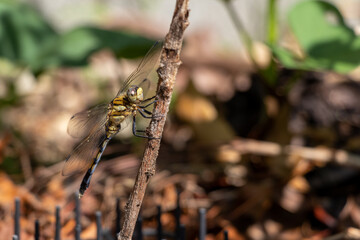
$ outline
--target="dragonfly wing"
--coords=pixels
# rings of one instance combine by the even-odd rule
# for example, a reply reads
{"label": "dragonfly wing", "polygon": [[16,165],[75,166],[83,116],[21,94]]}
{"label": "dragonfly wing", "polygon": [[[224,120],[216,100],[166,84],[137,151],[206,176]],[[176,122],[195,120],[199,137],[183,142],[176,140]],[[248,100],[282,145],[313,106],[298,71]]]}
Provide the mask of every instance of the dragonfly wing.
{"label": "dragonfly wing", "polygon": [[132,115],[127,117],[121,122],[120,129],[120,131],[118,132],[120,132],[129,126],[131,122],[132,123],[133,122],[133,118]]}
{"label": "dragonfly wing", "polygon": [[80,112],[71,117],[68,124],[68,128],[67,130],[68,134],[72,136],[72,137],[79,138],[87,136],[92,130],[100,128],[104,125],[107,119],[108,105],[109,104],[102,104],[94,107],[88,110]]}
{"label": "dragonfly wing", "polygon": [[151,81],[148,77],[146,78],[142,80],[144,81],[142,81],[137,85],[143,89],[144,99],[148,98],[147,93],[150,88],[151,82]]}
{"label": "dragonfly wing", "polygon": [[92,164],[97,154],[100,150],[101,145],[106,138],[106,134],[105,127],[100,128],[95,130],[79,144],[67,158],[64,166],[62,171],[62,175],[66,176],[76,174],[84,171],[88,169]]}
{"label": "dragonfly wing", "polygon": [[[139,65],[136,69],[126,80],[123,84],[116,96],[117,97],[123,93],[125,93],[127,90],[131,85],[135,85],[139,86],[149,75],[150,73],[155,67],[158,63],[161,49],[163,44],[163,43],[159,41],[155,43],[142,60]],[[143,89],[144,91],[144,95],[146,95],[147,88]],[[150,80],[146,80],[149,81],[149,86],[150,84]]]}

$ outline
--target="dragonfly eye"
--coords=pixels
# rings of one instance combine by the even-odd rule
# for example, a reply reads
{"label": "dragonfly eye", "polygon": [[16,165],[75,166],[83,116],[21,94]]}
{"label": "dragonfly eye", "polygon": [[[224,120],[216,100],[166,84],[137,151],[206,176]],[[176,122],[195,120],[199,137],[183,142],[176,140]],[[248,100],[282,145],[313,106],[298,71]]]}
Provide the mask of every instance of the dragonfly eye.
{"label": "dragonfly eye", "polygon": [[127,96],[130,97],[132,97],[136,95],[136,92],[135,87],[130,87],[127,92]]}
{"label": "dragonfly eye", "polygon": [[129,88],[127,92],[127,95],[130,101],[136,103],[134,102],[142,101],[143,99],[143,91],[141,87],[135,86],[133,86]]}

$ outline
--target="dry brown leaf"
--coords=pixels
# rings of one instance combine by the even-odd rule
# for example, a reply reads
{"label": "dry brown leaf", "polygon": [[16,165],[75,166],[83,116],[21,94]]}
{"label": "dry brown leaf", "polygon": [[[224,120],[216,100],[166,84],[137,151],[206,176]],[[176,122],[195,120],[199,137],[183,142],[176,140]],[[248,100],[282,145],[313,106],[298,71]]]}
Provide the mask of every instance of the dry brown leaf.
{"label": "dry brown leaf", "polygon": [[268,96],[265,97],[264,101],[266,109],[266,112],[269,117],[274,117],[274,118],[278,115],[279,111],[279,104],[277,100],[273,97],[268,95]]}
{"label": "dry brown leaf", "polygon": [[63,179],[62,176],[58,175],[57,175],[51,179],[47,186],[48,192],[48,193],[52,195],[56,198],[59,199],[63,199],[65,196],[64,187],[62,183],[63,183]]}
{"label": "dry brown leaf", "polygon": [[160,205],[164,206],[165,209],[173,208],[176,204],[177,198],[177,191],[175,185],[172,184],[165,187],[163,193],[162,204]]}
{"label": "dry brown leaf", "polygon": [[214,205],[216,206],[211,207],[207,212],[206,215],[207,219],[214,219],[221,213],[221,209],[220,206]]}
{"label": "dry brown leaf", "polygon": [[3,220],[5,221],[0,221],[0,239],[11,239],[11,238],[13,234],[13,230],[10,226],[9,228],[9,224],[13,225],[13,220],[9,218],[7,218]]}
{"label": "dry brown leaf", "polygon": [[226,181],[228,184],[233,185],[238,187],[242,186],[246,184],[246,177],[248,173],[248,169],[244,166],[240,165],[231,165],[227,166],[226,167],[224,171],[226,175]]}
{"label": "dry brown leaf", "polygon": [[9,132],[5,132],[5,134],[2,134],[4,135],[0,137],[0,164],[2,163],[3,159],[4,150],[11,140],[11,134]]}
{"label": "dry brown leaf", "polygon": [[320,221],[330,227],[332,227],[336,226],[337,222],[337,219],[336,219],[328,213],[327,213],[325,209],[320,206],[315,206],[314,210],[313,208],[314,214],[314,216]]}
{"label": "dry brown leaf", "polygon": [[92,239],[96,238],[97,228],[95,223],[94,222],[92,223],[85,229],[81,232],[81,239]]}
{"label": "dry brown leaf", "polygon": [[269,219],[265,221],[264,225],[265,231],[266,229],[267,235],[271,238],[277,239],[276,238],[276,237],[280,232],[282,228],[282,224],[281,224],[270,219]]}
{"label": "dry brown leaf", "polygon": [[266,239],[266,235],[264,231],[264,230],[260,224],[255,224],[251,226],[247,229],[247,234],[251,239],[255,240],[259,240]]}
{"label": "dry brown leaf", "polygon": [[186,121],[195,123],[210,122],[216,119],[218,115],[217,110],[211,102],[205,98],[200,96],[193,96],[188,94],[184,94],[178,97],[177,103],[176,112],[178,116],[182,119]]}
{"label": "dry brown leaf", "polygon": [[291,179],[288,184],[290,187],[298,191],[303,194],[308,192],[310,189],[309,183],[308,182],[304,177],[300,176],[299,176]]}
{"label": "dry brown leaf", "polygon": [[17,195],[17,187],[8,177],[5,173],[1,172],[0,173],[0,205],[3,206],[5,205],[6,206],[13,203],[14,199]]}
{"label": "dry brown leaf", "polygon": [[[232,225],[228,225],[230,226],[227,226],[223,229],[226,230],[228,232],[228,236],[229,240],[245,240],[245,237],[239,233],[237,229]],[[218,240],[222,240],[224,239],[224,235],[223,231],[216,235],[216,239]]]}
{"label": "dry brown leaf", "polygon": [[99,211],[99,200],[94,195],[90,194],[86,194],[82,197],[81,202],[82,200],[82,209],[81,207],[82,214],[86,215],[90,215],[94,214],[98,209]]}
{"label": "dry brown leaf", "polygon": [[217,96],[220,100],[224,101],[228,100],[232,98],[234,94],[234,85],[232,81],[232,77],[229,73],[222,71],[218,71],[217,69],[205,67],[199,67],[194,70],[192,76],[193,82],[196,89],[199,92],[206,95],[213,95]]}
{"label": "dry brown leaf", "polygon": [[216,160],[220,162],[229,163],[239,163],[241,160],[241,156],[240,152],[235,149],[230,145],[222,145],[218,150],[216,156]]}
{"label": "dry brown leaf", "polygon": [[165,228],[169,229],[174,230],[176,226],[175,223],[175,219],[174,214],[170,213],[163,213],[161,216],[161,221],[164,227]]}
{"label": "dry brown leaf", "polygon": [[350,205],[348,210],[351,218],[354,222],[358,228],[359,226],[360,228],[360,213],[359,202],[355,200],[357,200],[358,199],[353,199],[351,197],[349,202],[348,200],[349,205]]}
{"label": "dry brown leaf", "polygon": [[74,219],[70,219],[64,226],[62,226],[61,230],[61,234],[63,239],[66,239],[71,237],[72,239],[74,232],[74,228],[75,230],[76,223]]}
{"label": "dry brown leaf", "polygon": [[298,211],[302,205],[304,200],[304,195],[295,188],[289,184],[287,185],[286,185],[282,191],[282,195],[280,200],[280,204],[282,208],[286,209],[288,211],[293,213]]}
{"label": "dry brown leaf", "polygon": [[59,176],[55,176],[57,177],[52,178],[49,183],[48,182],[47,189],[48,191],[43,194],[41,198],[41,201],[44,207],[49,211],[54,211],[54,210],[57,205],[61,205],[60,206],[64,204],[66,200],[66,195],[64,191],[64,188],[62,184],[62,181]]}

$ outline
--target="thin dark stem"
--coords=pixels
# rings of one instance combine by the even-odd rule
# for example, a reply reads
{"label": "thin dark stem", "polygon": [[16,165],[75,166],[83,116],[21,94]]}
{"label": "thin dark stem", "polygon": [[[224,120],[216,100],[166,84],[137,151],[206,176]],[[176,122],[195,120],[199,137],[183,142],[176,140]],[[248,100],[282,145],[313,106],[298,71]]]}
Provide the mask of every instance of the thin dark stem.
{"label": "thin dark stem", "polygon": [[96,215],[96,219],[97,233],[97,238],[95,239],[99,240],[102,240],[102,232],[101,217],[102,215],[100,211],[97,211],[95,215]]}
{"label": "thin dark stem", "polygon": [[162,212],[161,207],[159,204],[157,207],[157,218],[156,216],[157,224],[157,239],[160,240],[162,239],[163,232],[162,227],[161,218]]}
{"label": "thin dark stem", "polygon": [[143,240],[142,222],[142,217],[139,215],[138,219],[136,223],[135,232],[135,239],[138,240]]}
{"label": "thin dark stem", "polygon": [[60,212],[60,207],[58,206],[56,206],[56,210],[55,217],[56,221],[55,226],[55,240],[59,240],[61,239],[60,230],[61,232],[61,227]]}
{"label": "thin dark stem", "polygon": [[76,240],[80,240],[81,227],[80,218],[80,200],[77,193],[76,195],[75,193],[75,203],[76,201],[75,210],[75,220],[76,224],[75,229],[75,238]]}
{"label": "thin dark stem", "polygon": [[40,227],[39,220],[36,220],[35,223],[35,229],[34,238],[35,240],[39,240],[40,238]]}
{"label": "thin dark stem", "polygon": [[179,234],[178,239],[181,240],[185,240],[186,238],[186,230],[185,225],[181,224],[179,230]]}
{"label": "thin dark stem", "polygon": [[253,44],[252,40],[250,36],[246,30],[232,3],[232,0],[223,0],[225,6],[233,23],[234,23],[235,27],[238,32],[241,39],[251,59],[254,64],[256,63],[254,60],[252,52],[252,44]]}
{"label": "thin dark stem", "polygon": [[277,15],[276,0],[269,0],[268,3],[269,3],[268,10],[268,15],[267,20],[268,24],[267,35],[267,40],[270,45],[275,45],[277,41],[278,30],[277,26]]}
{"label": "thin dark stem", "polygon": [[121,228],[121,213],[120,204],[120,200],[121,199],[117,198],[116,203],[116,215],[115,232],[118,233],[120,232]]}
{"label": "thin dark stem", "polygon": [[153,112],[153,116],[164,116],[161,118],[152,118],[148,130],[150,139],[147,144],[144,152],[144,156],[139,169],[135,182],[133,190],[130,196],[125,209],[124,223],[121,231],[118,236],[118,240],[130,240],[132,236],[137,218],[140,210],[147,186],[151,177],[155,174],[156,161],[160,146],[160,140],[166,120],[166,115],[168,111],[172,94],[176,76],[179,67],[181,63],[180,58],[180,53],[182,45],[183,37],[184,32],[188,25],[188,21],[189,11],[188,6],[189,0],[177,0],[174,13],[170,27],[170,29],[165,39],[161,54],[160,65],[157,71],[159,78],[157,89],[157,100]]}
{"label": "thin dark stem", "polygon": [[228,231],[226,230],[224,230],[223,234],[224,232],[224,240],[228,240]]}
{"label": "thin dark stem", "polygon": [[18,240],[20,240],[20,200],[21,199],[17,198],[15,200],[15,208],[14,225],[14,235],[16,235]]}
{"label": "thin dark stem", "polygon": [[181,190],[177,189],[177,204],[176,206],[174,216],[175,214],[176,229],[176,233],[177,239],[180,239],[180,235],[181,233],[180,234],[181,221],[180,223],[181,214],[180,197],[180,191]]}
{"label": "thin dark stem", "polygon": [[206,210],[205,208],[201,208],[199,211],[199,220],[200,224],[199,231],[199,240],[205,240],[206,234]]}

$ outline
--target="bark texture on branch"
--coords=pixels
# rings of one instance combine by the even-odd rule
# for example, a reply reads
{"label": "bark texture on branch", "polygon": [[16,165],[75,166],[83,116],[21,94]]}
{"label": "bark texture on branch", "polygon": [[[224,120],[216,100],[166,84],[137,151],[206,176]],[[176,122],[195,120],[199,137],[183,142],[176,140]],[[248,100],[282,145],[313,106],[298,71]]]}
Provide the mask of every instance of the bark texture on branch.
{"label": "bark texture on branch", "polygon": [[[160,60],[160,65],[157,71],[158,72],[159,80],[157,88],[157,98],[158,102],[155,106],[153,114],[155,116],[164,116],[160,118],[155,118],[151,120],[148,130],[149,135],[157,138],[161,138],[168,110],[178,69],[181,63],[180,58],[180,54],[183,38],[183,34],[188,25],[188,17],[189,13],[188,4],[189,0],[177,0],[175,9],[169,31],[165,38]],[[138,215],[140,210],[147,186],[151,177],[155,174],[156,162],[160,145],[160,139],[153,139],[148,141],[140,167],[136,178],[134,187],[126,206],[123,226],[121,231],[118,235],[118,240],[130,240],[132,237]]]}

